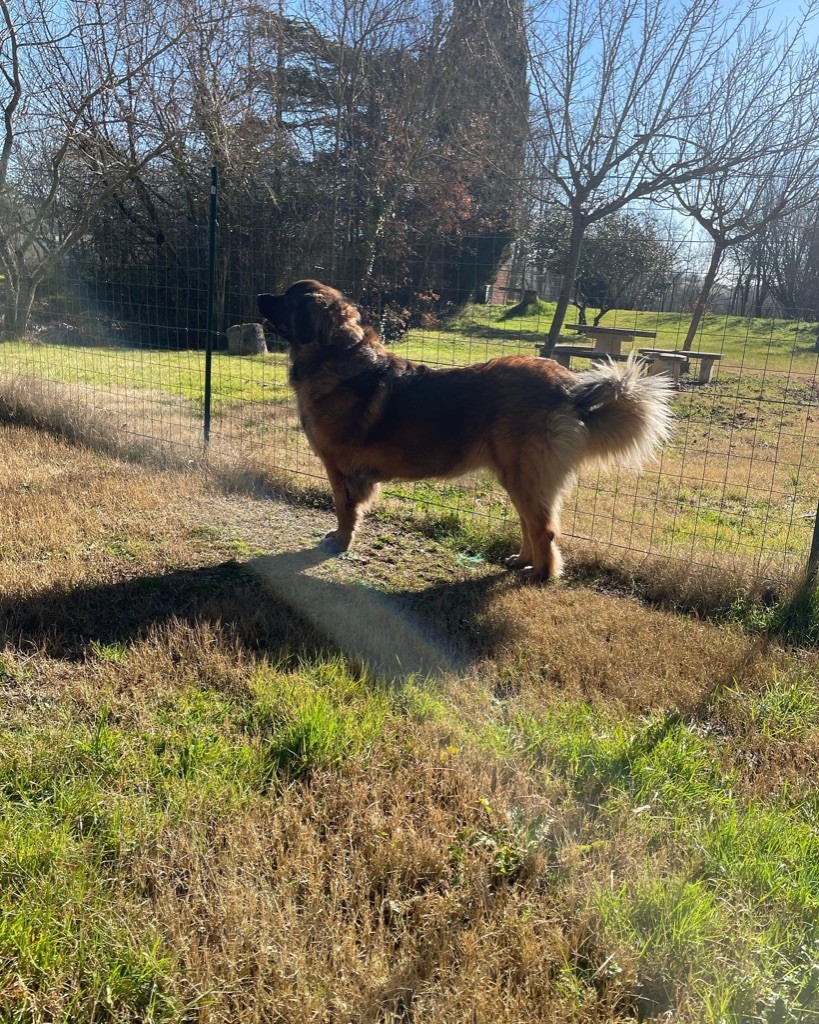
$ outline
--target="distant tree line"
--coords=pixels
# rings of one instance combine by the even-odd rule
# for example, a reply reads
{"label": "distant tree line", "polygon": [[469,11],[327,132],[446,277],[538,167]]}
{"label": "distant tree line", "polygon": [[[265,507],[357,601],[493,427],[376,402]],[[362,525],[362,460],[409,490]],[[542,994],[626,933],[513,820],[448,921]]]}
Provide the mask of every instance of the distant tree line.
{"label": "distant tree line", "polygon": [[809,320],[819,320],[819,205],[799,210],[766,226],[733,254],[735,281],[732,298],[732,310],[742,315],[761,316],[770,311],[786,317],[799,317]]}
{"label": "distant tree line", "polygon": [[571,302],[581,312],[642,304],[681,277],[680,254],[662,232],[660,210],[694,221],[713,247],[692,306],[690,344],[714,283],[731,268],[738,282],[731,301],[745,312],[777,307],[818,312],[816,214],[819,207],[819,52],[804,31],[817,10],[811,0],[795,23],[775,26],[754,1],[735,11],[717,0],[668,5],[658,0],[549,0],[525,9],[522,0],[328,0],[299,9],[276,0],[0,0],[0,282],[3,338],[22,334],[38,299],[56,310],[90,306],[127,324],[131,336],[148,343],[199,344],[204,324],[210,165],[216,165],[220,181],[215,292],[219,325],[255,317],[254,294],[306,275],[322,276],[348,292],[376,317],[392,315],[399,326],[482,296],[513,240],[527,239],[540,262],[562,281],[546,354],[555,342]]}

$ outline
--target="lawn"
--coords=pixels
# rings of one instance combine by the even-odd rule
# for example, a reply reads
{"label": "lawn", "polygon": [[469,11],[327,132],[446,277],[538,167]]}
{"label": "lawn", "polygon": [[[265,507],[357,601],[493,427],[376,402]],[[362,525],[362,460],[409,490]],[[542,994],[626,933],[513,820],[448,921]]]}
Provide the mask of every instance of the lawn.
{"label": "lawn", "polygon": [[[626,473],[607,477],[585,472],[565,505],[563,531],[576,540],[617,553],[626,550],[725,568],[774,580],[788,579],[802,570],[809,549],[819,487],[819,466],[811,454],[819,441],[819,382],[814,344],[817,325],[708,315],[695,348],[724,353],[712,384],[703,388],[685,378],[673,404],[678,428],[660,460],[639,477]],[[204,353],[68,346],[21,342],[0,345],[0,381],[42,390],[52,402],[93,412],[125,436],[155,440],[179,450],[201,451],[204,374]],[[286,355],[235,357],[219,352],[214,356],[211,460],[233,465],[239,476],[310,493],[325,485],[323,472],[301,432],[286,378]],[[455,365],[515,352],[533,353],[548,329],[548,316],[506,320],[501,308],[469,307],[445,329],[414,331],[395,346],[398,352],[437,365]],[[484,475],[445,484],[395,485],[387,489],[388,508],[406,508],[459,521],[464,529],[483,535],[505,530],[510,515],[504,494]],[[656,330],[660,345],[679,346],[687,323],[679,314],[614,311],[603,323]]]}
{"label": "lawn", "polygon": [[[124,388],[140,392],[157,392],[175,398],[199,412],[203,409],[205,356],[201,351],[170,351],[130,348],[119,346],[68,346],[23,340],[0,344],[0,372],[40,378],[56,383],[87,386],[89,393]],[[239,358],[217,351],[213,356],[212,385],[215,408],[232,403],[255,403],[279,398],[288,380],[285,356],[246,356]]]}
{"label": "lawn", "polygon": [[[703,319],[692,350],[723,353],[722,367],[733,371],[762,371],[801,375],[815,380],[819,358],[815,345],[819,324],[812,322],[708,314]],[[407,347],[413,357],[432,362],[466,363],[499,354],[497,346],[508,352],[531,352],[541,344],[550,326],[554,303],[540,303],[544,310],[536,316],[506,318],[506,308],[475,305],[466,307],[452,323],[448,331],[411,333]],[[602,319],[601,326],[656,332],[656,340],[638,339],[634,347],[682,348],[690,319],[687,314],[613,310]],[[578,334],[564,328],[561,337],[562,342],[580,342]],[[589,310],[586,315],[591,324],[595,310]],[[566,323],[577,322],[571,311]]]}
{"label": "lawn", "polygon": [[331,522],[328,512],[229,494],[189,472],[160,470],[113,458],[43,431],[0,424],[0,638],[0,872],[0,1019],[7,1021],[450,1021],[619,1023],[635,1019],[700,1024],[810,1022],[819,1016],[819,709],[816,649],[779,646],[775,636],[651,605],[606,578],[571,571],[566,584],[532,588],[448,538],[372,519],[350,556],[327,561],[312,545]]}

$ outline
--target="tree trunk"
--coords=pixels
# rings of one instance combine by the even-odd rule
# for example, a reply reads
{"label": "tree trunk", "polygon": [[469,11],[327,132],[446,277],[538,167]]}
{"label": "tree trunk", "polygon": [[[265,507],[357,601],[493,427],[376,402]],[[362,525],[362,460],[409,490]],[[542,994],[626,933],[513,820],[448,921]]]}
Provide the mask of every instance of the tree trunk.
{"label": "tree trunk", "polygon": [[25,281],[20,283],[19,287],[8,292],[4,306],[4,315],[1,339],[5,341],[19,339],[24,335],[35,296],[36,286],[33,281]]}
{"label": "tree trunk", "polygon": [[540,355],[551,358],[554,352],[567,311],[572,299],[574,284],[581,253],[586,224],[586,219],[584,214],[572,211],[572,228],[565,272],[547,342],[541,348]]}
{"label": "tree trunk", "polygon": [[747,309],[749,300],[751,283],[750,275],[746,276],[741,275],[734,289],[732,304],[732,312],[740,316],[745,316]]}
{"label": "tree trunk", "polygon": [[760,319],[763,315],[765,302],[768,296],[769,288],[766,281],[762,278],[758,278],[756,283],[754,309],[754,316]]}
{"label": "tree trunk", "polygon": [[356,245],[357,253],[352,278],[353,283],[352,294],[354,301],[360,301],[361,297],[366,291],[371,280],[384,228],[392,211],[392,204],[385,202],[379,193],[376,197],[370,199]]}
{"label": "tree trunk", "polygon": [[706,309],[707,302],[723,255],[726,247],[721,241],[715,240],[711,260],[693,310],[692,319],[683,346],[683,351],[690,351],[699,326]]}

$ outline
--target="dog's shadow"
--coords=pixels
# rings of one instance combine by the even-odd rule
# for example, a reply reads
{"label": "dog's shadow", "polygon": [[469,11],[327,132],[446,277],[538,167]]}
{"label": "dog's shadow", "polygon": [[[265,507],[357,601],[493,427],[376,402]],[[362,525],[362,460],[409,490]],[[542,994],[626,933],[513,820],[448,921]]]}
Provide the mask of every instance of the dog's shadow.
{"label": "dog's shadow", "polygon": [[215,623],[230,627],[242,646],[273,658],[294,654],[311,658],[335,648],[357,662],[372,676],[394,681],[465,670],[506,640],[503,625],[488,628],[480,615],[493,594],[517,584],[507,572],[437,584],[420,590],[384,591],[362,583],[343,582],[310,573],[330,555],[321,547],[256,558],[244,564],[235,561],[71,588],[59,587],[32,595],[0,596],[0,647],[35,650],[53,657],[75,659],[86,657],[91,645],[127,645],[145,638],[155,629],[171,623]]}

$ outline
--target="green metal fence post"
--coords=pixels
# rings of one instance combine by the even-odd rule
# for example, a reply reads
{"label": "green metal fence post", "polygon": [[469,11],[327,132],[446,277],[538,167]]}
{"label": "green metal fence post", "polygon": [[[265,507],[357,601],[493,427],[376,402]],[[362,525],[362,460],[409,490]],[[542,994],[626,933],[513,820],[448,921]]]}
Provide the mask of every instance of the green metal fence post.
{"label": "green metal fence post", "polygon": [[808,561],[808,575],[810,579],[819,580],[819,507],[817,507],[817,511],[814,523],[814,527],[811,548]]}
{"label": "green metal fence post", "polygon": [[204,384],[204,444],[206,449],[210,439],[212,383],[212,364],[214,325],[216,241],[217,193],[217,169],[215,165],[211,169],[211,180],[209,226],[209,243],[206,330],[205,377]]}

